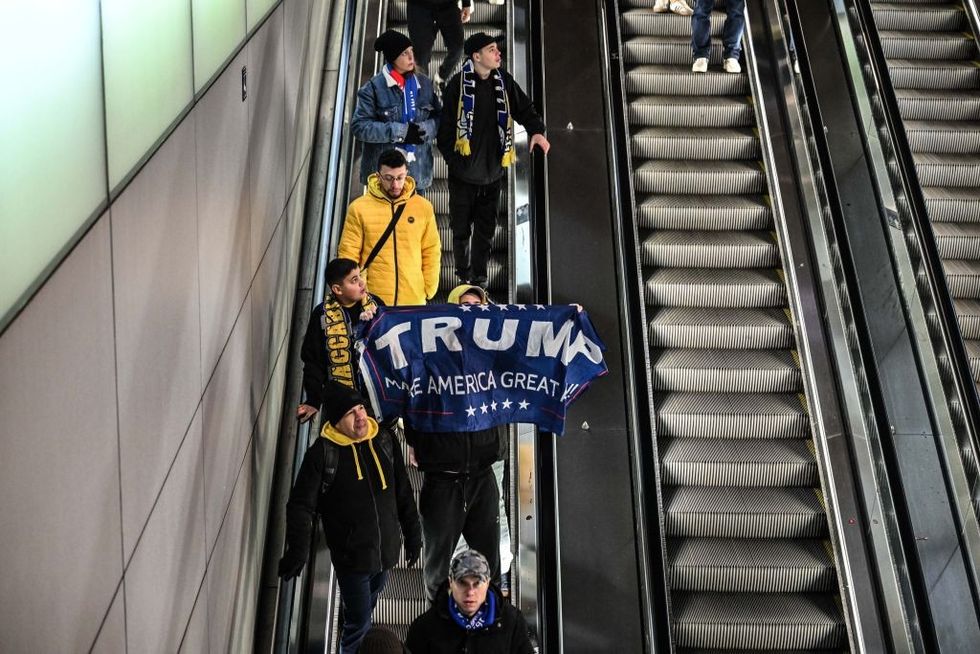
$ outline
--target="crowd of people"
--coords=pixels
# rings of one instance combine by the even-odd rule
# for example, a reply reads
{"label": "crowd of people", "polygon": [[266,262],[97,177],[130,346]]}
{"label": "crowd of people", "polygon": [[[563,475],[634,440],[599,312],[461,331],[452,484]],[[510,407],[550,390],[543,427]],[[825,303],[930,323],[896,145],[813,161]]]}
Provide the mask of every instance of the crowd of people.
{"label": "crowd of people", "polygon": [[[366,191],[349,205],[336,257],[324,270],[329,295],[311,313],[302,348],[304,399],[296,415],[303,422],[318,418],[320,434],[305,455],[287,505],[286,547],[278,571],[285,580],[297,576],[307,562],[315,516],[320,515],[344,608],[339,652],[377,651],[446,652],[533,652],[524,617],[509,602],[510,538],[501,490],[508,437],[500,427],[469,432],[432,432],[419,430],[403,416],[409,463],[420,468],[423,483],[416,507],[394,421],[378,422],[360,379],[356,346],[380,305],[422,305],[433,300],[439,288],[442,248],[433,206],[425,196],[433,181],[433,143],[448,165],[453,264],[459,285],[448,294],[450,304],[487,304],[488,265],[505,170],[516,160],[514,123],[528,130],[530,150],[550,151],[545,124],[528,96],[503,68],[498,39],[480,31],[463,40],[462,24],[471,18],[471,1],[408,0],[408,36],[389,29],[373,45],[385,60],[382,69],[359,89],[351,127],[361,146],[360,179]],[[428,610],[414,620],[403,645],[391,632],[371,627],[371,613],[402,550],[409,568],[421,560]],[[692,16],[693,72],[707,71],[712,0],[697,0],[693,9],[683,0],[657,0],[652,10]],[[729,0],[724,35],[725,71],[738,72],[744,0]],[[448,52],[431,79],[427,74],[436,32],[441,33]]]}

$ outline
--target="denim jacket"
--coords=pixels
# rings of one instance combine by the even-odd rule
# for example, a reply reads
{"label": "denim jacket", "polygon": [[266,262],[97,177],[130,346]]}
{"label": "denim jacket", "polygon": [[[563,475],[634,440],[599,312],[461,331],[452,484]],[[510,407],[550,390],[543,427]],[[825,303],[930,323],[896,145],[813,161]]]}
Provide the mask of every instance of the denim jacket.
{"label": "denim jacket", "polygon": [[[384,150],[397,147],[407,134],[408,124],[401,121],[403,93],[400,87],[380,72],[359,89],[351,129],[356,139],[362,142],[360,179],[362,184],[366,184],[369,175],[377,171],[377,159]],[[424,190],[430,186],[433,173],[432,144],[436,138],[442,109],[441,102],[434,92],[432,81],[424,75],[415,73],[420,85],[416,101],[416,122],[425,133],[424,143],[415,147],[416,160],[409,163],[409,175],[415,179],[417,189]]]}

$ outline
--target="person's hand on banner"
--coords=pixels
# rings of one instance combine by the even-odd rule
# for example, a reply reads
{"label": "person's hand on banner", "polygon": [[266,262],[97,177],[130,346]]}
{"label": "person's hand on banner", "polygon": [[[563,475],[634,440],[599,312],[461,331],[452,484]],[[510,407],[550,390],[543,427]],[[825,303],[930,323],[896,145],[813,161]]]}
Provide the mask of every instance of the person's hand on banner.
{"label": "person's hand on banner", "polygon": [[577,310],[580,314],[583,310],[583,306],[577,303],[570,303],[570,306],[576,307]]}
{"label": "person's hand on banner", "polygon": [[408,445],[408,464],[413,467],[418,468],[418,463],[416,458],[415,453],[414,447]]}
{"label": "person's hand on banner", "polygon": [[302,424],[308,421],[318,413],[318,411],[315,407],[305,404],[300,404],[297,409],[297,417]]}
{"label": "person's hand on banner", "polygon": [[362,311],[358,318],[362,321],[369,321],[373,319],[376,313],[376,307],[373,306],[369,308]]}

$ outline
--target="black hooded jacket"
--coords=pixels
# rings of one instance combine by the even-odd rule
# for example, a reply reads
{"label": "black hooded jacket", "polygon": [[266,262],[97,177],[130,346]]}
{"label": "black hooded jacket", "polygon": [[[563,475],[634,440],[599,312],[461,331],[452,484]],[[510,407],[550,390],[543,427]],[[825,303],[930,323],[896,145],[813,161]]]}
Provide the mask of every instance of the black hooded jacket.
{"label": "black hooded jacket", "polygon": [[529,637],[525,619],[519,610],[502,597],[496,587],[491,586],[488,593],[494,593],[498,610],[495,622],[482,629],[467,631],[460,627],[449,614],[448,603],[448,582],[444,582],[437,592],[433,605],[410,625],[405,645],[414,654],[533,654],[534,650]]}

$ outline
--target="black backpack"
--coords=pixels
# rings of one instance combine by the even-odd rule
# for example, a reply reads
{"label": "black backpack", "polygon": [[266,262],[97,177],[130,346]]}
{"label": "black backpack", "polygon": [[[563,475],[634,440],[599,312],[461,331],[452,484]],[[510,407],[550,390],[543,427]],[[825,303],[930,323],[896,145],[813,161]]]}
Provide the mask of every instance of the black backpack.
{"label": "black backpack", "polygon": [[[335,479],[339,461],[340,447],[331,447],[331,444],[324,437],[322,442],[318,441],[322,450],[323,460],[323,469],[321,479],[320,500],[321,502]],[[393,446],[394,437],[388,429],[379,428],[380,445],[383,453],[394,466]]]}

